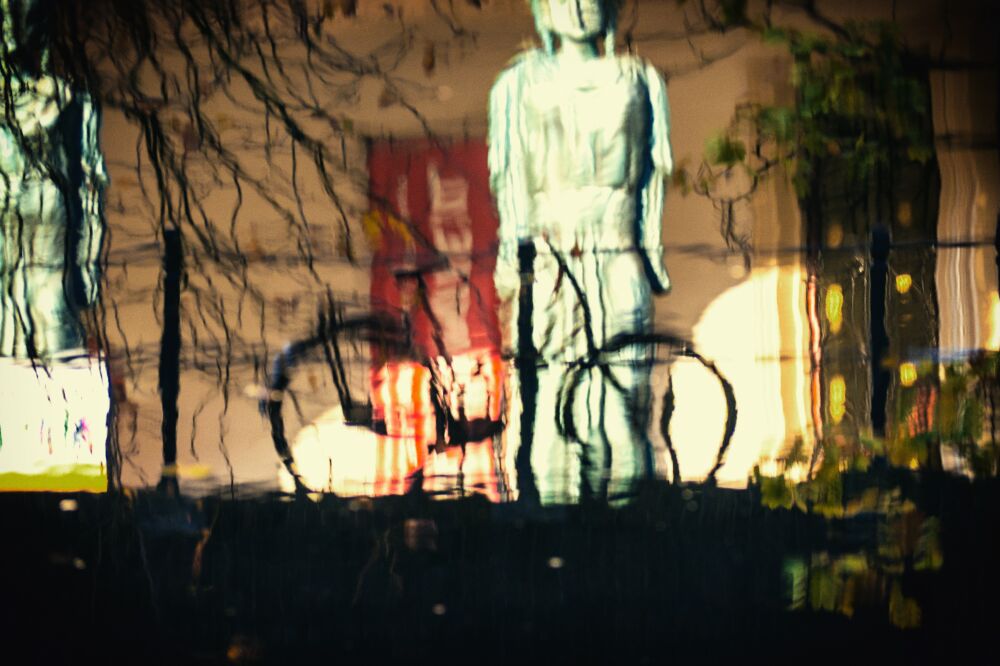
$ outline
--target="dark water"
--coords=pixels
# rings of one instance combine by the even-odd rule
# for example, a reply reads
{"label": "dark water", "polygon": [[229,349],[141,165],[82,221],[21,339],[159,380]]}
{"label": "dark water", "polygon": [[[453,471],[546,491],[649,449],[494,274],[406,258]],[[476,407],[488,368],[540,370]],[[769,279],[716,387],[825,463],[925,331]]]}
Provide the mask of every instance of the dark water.
{"label": "dark water", "polygon": [[[996,52],[978,13],[949,8],[945,29],[930,2],[886,11],[878,43],[816,48],[793,65],[851,63],[833,79],[852,82],[870,114],[814,112],[811,140],[795,146],[800,172],[763,172],[749,187],[741,170],[699,157],[745,108],[746,101],[783,96],[808,111],[805,90],[788,91],[792,56],[762,65],[751,28],[718,24],[739,2],[704,19],[693,3],[638,3],[624,32],[668,79],[677,169],[667,196],[663,235],[674,292],[651,299],[656,314],[647,329],[607,340],[588,311],[583,332],[535,331],[547,295],[540,280],[579,287],[580,252],[540,257],[535,244],[518,248],[518,314],[496,296],[497,216],[488,181],[485,108],[490,84],[533,25],[528,11],[475,2],[411,8],[350,2],[96,3],[92,14],[78,3],[37,1],[4,11],[0,293],[0,663],[584,662],[828,662],[977,663],[996,646],[1000,521],[1000,272]],[[578,299],[613,311],[620,285],[599,283]],[[733,160],[749,168],[775,151],[774,133]],[[586,350],[559,364],[541,351],[586,336]],[[835,21],[848,20],[858,7],[830,1]],[[682,26],[693,34],[672,37],[657,26]]]}
{"label": "dark water", "polygon": [[[618,659],[643,663],[671,659],[698,662],[738,659],[752,662],[838,660],[978,661],[990,645],[997,592],[997,486],[938,475],[918,475],[876,467],[847,479],[848,498],[874,491],[892,503],[912,502],[910,513],[865,511],[848,518],[827,519],[812,512],[765,509],[758,490],[735,491],[696,485],[681,489],[653,483],[628,508],[614,509],[598,504],[528,512],[515,505],[492,505],[480,498],[434,503],[421,496],[367,500],[265,498],[241,501],[216,498],[194,501],[151,492],[128,496],[80,496],[75,511],[60,511],[56,496],[8,495],[1,499],[8,537],[5,548],[4,650],[38,663],[77,662],[83,658],[161,662],[248,663],[328,660],[347,661],[420,660],[499,663],[514,660]],[[936,564],[928,566],[923,542],[929,521],[934,523]]]}

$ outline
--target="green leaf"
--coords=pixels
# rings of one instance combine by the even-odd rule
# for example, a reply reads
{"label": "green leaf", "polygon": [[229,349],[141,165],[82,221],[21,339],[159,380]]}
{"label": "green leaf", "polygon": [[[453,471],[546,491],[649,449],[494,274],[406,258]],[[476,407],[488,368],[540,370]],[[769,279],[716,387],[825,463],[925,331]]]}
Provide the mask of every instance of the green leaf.
{"label": "green leaf", "polygon": [[758,128],[766,135],[773,138],[780,143],[791,141],[794,136],[794,129],[796,122],[794,110],[788,107],[763,107],[757,115]]}
{"label": "green leaf", "polygon": [[710,165],[724,165],[729,168],[746,160],[746,148],[744,143],[725,134],[721,133],[710,138],[706,143],[706,159]]}

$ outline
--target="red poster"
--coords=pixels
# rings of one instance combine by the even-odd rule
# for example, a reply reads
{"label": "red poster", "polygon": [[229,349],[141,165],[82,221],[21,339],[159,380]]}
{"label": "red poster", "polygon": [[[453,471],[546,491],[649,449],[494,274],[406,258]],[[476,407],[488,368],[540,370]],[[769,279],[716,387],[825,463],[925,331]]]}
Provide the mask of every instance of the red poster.
{"label": "red poster", "polygon": [[488,187],[486,145],[480,140],[441,145],[424,140],[399,142],[376,141],[369,151],[370,209],[362,224],[373,249],[370,299],[374,315],[409,326],[410,344],[373,344],[369,391],[372,408],[372,428],[348,423],[336,409],[315,428],[304,428],[295,447],[297,467],[310,475],[309,486],[347,494],[383,495],[408,492],[414,483],[435,496],[474,491],[498,501],[501,495],[495,467],[494,438],[502,426],[504,367],[500,354],[497,302],[493,284],[497,223]]}
{"label": "red poster", "polygon": [[371,271],[371,307],[408,315],[418,349],[427,359],[500,350],[496,297],[493,282],[497,221],[488,185],[487,150],[484,140],[437,143],[424,139],[401,141],[378,140],[372,144],[369,154],[371,213],[365,227],[376,248]]}
{"label": "red poster", "polygon": [[[371,213],[365,218],[365,230],[374,247],[371,275],[371,309],[409,321],[414,343],[412,358],[386,358],[375,348],[370,387],[374,420],[385,429],[379,445],[405,463],[401,469],[381,470],[376,475],[382,480],[406,477],[422,467],[427,482],[453,477],[461,469],[492,497],[496,491],[491,438],[476,442],[474,424],[500,424],[503,379],[494,277],[497,221],[488,185],[487,148],[482,140],[437,144],[426,140],[374,142],[369,153]],[[419,456],[395,455],[415,442]],[[447,446],[462,442],[462,449]]]}

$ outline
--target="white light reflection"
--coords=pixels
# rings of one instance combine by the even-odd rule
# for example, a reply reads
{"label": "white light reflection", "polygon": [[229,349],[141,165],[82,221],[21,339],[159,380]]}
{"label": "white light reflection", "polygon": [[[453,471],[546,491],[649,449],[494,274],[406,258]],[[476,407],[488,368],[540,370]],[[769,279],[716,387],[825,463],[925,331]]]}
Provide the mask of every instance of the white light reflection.
{"label": "white light reflection", "polygon": [[110,403],[108,378],[102,361],[87,356],[69,360],[49,362],[47,366],[10,358],[0,358],[0,454],[0,490],[47,490],[104,492],[107,488],[106,454],[107,422]]}
{"label": "white light reflection", "polygon": [[[714,362],[733,387],[738,411],[737,425],[723,466],[716,475],[720,485],[744,487],[756,464],[762,460],[771,460],[780,455],[786,442],[797,435],[806,435],[809,425],[804,414],[805,367],[799,343],[804,330],[798,301],[801,297],[800,268],[765,267],[754,269],[748,279],[724,292],[709,305],[694,329],[694,347],[704,356]],[[702,480],[713,466],[722,438],[726,413],[724,397],[720,384],[702,367],[694,362],[680,361],[672,369],[676,404],[671,426],[671,436],[684,480]],[[785,391],[782,385],[782,343],[779,316],[779,298],[794,298],[792,332],[799,338],[787,345],[799,353],[793,353],[792,363],[795,376]],[[786,428],[785,405],[787,401],[791,412],[787,422],[798,426]],[[787,295],[780,291],[779,284],[790,285]]]}
{"label": "white light reflection", "polygon": [[[499,501],[492,438],[459,446],[437,447],[437,422],[431,399],[431,369],[415,362],[398,362],[384,365],[373,373],[371,395],[375,419],[384,424],[384,435],[366,425],[347,425],[340,405],[332,407],[299,432],[291,446],[297,472],[310,490],[349,496],[378,496],[402,494],[410,489],[417,473],[421,472],[423,489],[442,498],[463,491],[482,493],[492,501]],[[500,385],[502,381],[500,359],[491,352],[478,351],[453,357],[451,365],[438,358],[435,365],[439,380],[447,386],[444,402],[454,418],[499,420],[501,405]],[[279,472],[279,485],[284,492],[294,492],[295,484],[290,474],[283,467]]]}

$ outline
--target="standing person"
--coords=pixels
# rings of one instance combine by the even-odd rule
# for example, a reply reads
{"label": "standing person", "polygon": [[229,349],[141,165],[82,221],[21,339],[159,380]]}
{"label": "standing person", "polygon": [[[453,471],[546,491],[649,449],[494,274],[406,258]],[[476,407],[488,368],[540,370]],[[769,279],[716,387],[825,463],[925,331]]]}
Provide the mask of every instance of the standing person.
{"label": "standing person", "polygon": [[80,314],[97,301],[103,228],[101,197],[107,178],[99,143],[99,115],[89,96],[53,73],[50,66],[50,23],[54,4],[45,0],[0,0],[2,36],[0,43],[0,487],[68,489],[105,489],[109,400],[107,378],[102,360],[88,357]]}
{"label": "standing person", "polygon": [[651,65],[633,56],[615,54],[614,39],[617,5],[613,0],[532,0],[532,11],[544,47],[519,54],[497,79],[490,96],[489,168],[500,217],[496,288],[506,316],[505,347],[515,356],[517,372],[512,373],[507,455],[516,467],[519,490],[545,502],[575,501],[580,493],[592,495],[616,494],[651,471],[651,449],[645,430],[651,350],[647,345],[632,345],[612,354],[606,350],[616,339],[651,332],[653,293],[667,293],[671,284],[662,259],[661,220],[665,182],[672,168],[669,140],[669,112],[664,80]]}
{"label": "standing person", "polygon": [[3,102],[0,112],[0,356],[27,358],[49,358],[83,348],[84,340],[78,312],[94,304],[97,297],[102,232],[101,197],[107,178],[99,143],[99,114],[90,97],[49,71],[48,21],[52,10],[44,0],[0,0],[3,32],[0,60],[0,90]]}

